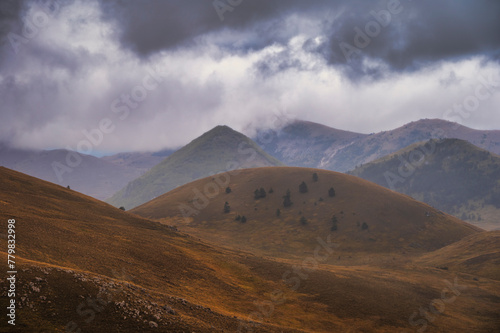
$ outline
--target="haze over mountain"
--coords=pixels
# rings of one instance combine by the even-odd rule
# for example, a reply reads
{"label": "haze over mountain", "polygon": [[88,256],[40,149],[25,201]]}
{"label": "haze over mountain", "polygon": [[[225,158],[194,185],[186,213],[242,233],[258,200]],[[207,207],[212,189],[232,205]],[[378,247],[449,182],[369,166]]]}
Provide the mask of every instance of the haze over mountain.
{"label": "haze over mountain", "polygon": [[128,152],[118,153],[113,155],[105,156],[101,157],[101,159],[112,163],[117,165],[122,166],[132,167],[140,170],[141,174],[146,172],[154,166],[158,164],[164,159],[177,150],[166,149],[156,152]]}
{"label": "haze over mountain", "polygon": [[[15,218],[17,239],[16,261],[21,279],[17,281],[17,319],[15,328],[9,328],[9,332],[63,331],[80,329],[84,332],[195,332],[210,333],[218,331],[289,332],[346,332],[350,331],[395,332],[425,328],[440,332],[493,332],[500,324],[496,311],[500,297],[500,283],[487,268],[492,267],[489,258],[475,264],[480,272],[460,273],[461,266],[449,270],[399,260],[379,266],[333,266],[322,263],[337,255],[337,248],[327,232],[314,246],[318,255],[285,260],[264,259],[256,256],[204,243],[158,223],[145,220],[73,191],[5,168],[0,168],[0,187],[1,224],[5,227],[7,219]],[[444,215],[421,218],[436,223],[415,231],[420,235],[434,237],[430,244],[437,245],[460,235],[464,231],[469,234],[463,241],[484,233]],[[434,314],[431,322],[418,309],[428,309],[441,297],[447,301],[445,312]],[[1,279],[1,306],[7,306],[7,279]],[[441,240],[426,232],[440,226],[457,227],[440,229]],[[394,207],[410,214],[422,204],[416,203],[414,207],[402,206]],[[339,183],[337,200],[347,199],[344,186]],[[260,237],[256,230],[246,230],[250,240]],[[1,249],[8,248],[6,239],[0,238]],[[398,202],[404,196],[388,192]],[[327,172],[320,170],[318,186]],[[471,246],[467,255],[472,258],[476,250]],[[7,260],[6,251],[0,250],[1,260]],[[357,179],[357,186],[370,183]],[[355,179],[349,176],[334,174],[344,179]],[[477,248],[478,255],[485,253],[484,248]],[[346,225],[340,219],[339,231]],[[248,219],[248,225],[258,222]],[[298,252],[301,245],[293,244]],[[308,253],[310,249],[303,247],[303,252]],[[334,202],[332,209],[342,202]],[[407,198],[402,201],[415,202]]]}
{"label": "haze over mountain", "polygon": [[127,165],[119,165],[97,157],[61,149],[57,150],[44,150],[44,151],[16,149],[0,146],[0,165],[9,168],[16,170],[30,175],[65,187],[68,186],[75,190],[101,200],[106,199],[124,186],[131,180],[141,175],[144,171],[143,169],[134,167]]}
{"label": "haze over mountain", "polygon": [[142,176],[132,181],[107,201],[117,207],[123,206],[127,209],[133,208],[188,182],[224,171],[245,168],[283,165],[281,162],[266,153],[252,140],[226,126],[217,126],[169,156]]}
{"label": "haze over mountain", "polygon": [[[222,245],[228,245],[269,256],[280,257],[294,257],[312,253],[317,237],[331,233],[334,240],[340,244],[336,250],[340,257],[332,257],[330,262],[352,263],[361,260],[366,263],[378,256],[409,256],[435,250],[481,230],[424,204],[359,178],[335,172],[308,168],[284,167],[273,167],[241,170],[236,173],[225,173],[206,178],[184,185],[132,210],[134,214],[172,224],[189,233]],[[284,207],[284,197],[289,188],[292,205]],[[301,193],[298,186],[304,181],[307,188],[307,193]],[[265,192],[265,197],[256,196],[256,190]],[[312,179],[314,172],[318,177],[318,182]],[[330,197],[330,188],[334,189],[334,196]],[[224,211],[226,201],[229,212]],[[230,194],[225,191],[226,187],[230,188]],[[240,220],[244,215],[246,221]]]}
{"label": "haze over mountain", "polygon": [[479,148],[466,141],[455,139],[439,139],[415,144],[390,155],[366,164],[355,169],[349,173],[402,193],[406,194],[464,220],[488,230],[500,228],[500,156]]}
{"label": "haze over mountain", "polygon": [[485,131],[472,129],[458,124],[438,119],[423,119],[418,121],[412,122],[393,130],[376,133],[368,135],[342,131],[311,122],[295,121],[278,131],[272,136],[263,140],[256,140],[268,153],[280,159],[286,164],[292,166],[307,166],[343,172],[351,170],[358,166],[395,152],[412,144],[434,138],[456,138],[468,141],[473,144],[500,155],[500,130]]}

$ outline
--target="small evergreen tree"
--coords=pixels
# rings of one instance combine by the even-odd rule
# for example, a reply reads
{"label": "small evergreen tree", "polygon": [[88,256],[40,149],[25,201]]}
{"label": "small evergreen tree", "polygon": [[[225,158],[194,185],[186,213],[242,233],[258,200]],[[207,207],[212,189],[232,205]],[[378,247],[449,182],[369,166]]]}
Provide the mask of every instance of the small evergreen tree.
{"label": "small evergreen tree", "polygon": [[245,216],[242,216],[241,219],[241,223],[246,223],[247,219]]}
{"label": "small evergreen tree", "polygon": [[308,191],[308,189],[307,184],[303,181],[299,186],[299,192],[302,193],[307,193]]}
{"label": "small evergreen tree", "polygon": [[281,213],[280,209],[278,208],[276,211],[276,216],[279,217]]}
{"label": "small evergreen tree", "polygon": [[235,219],[236,221],[240,221],[241,220],[241,216],[239,215],[237,215]]}
{"label": "small evergreen tree", "polygon": [[285,196],[283,196],[283,205],[284,207],[288,207],[292,205],[293,204],[291,200],[291,193],[289,189],[288,189]]}
{"label": "small evergreen tree", "polygon": [[363,230],[367,230],[368,228],[368,226],[366,222],[363,222],[361,228]]}
{"label": "small evergreen tree", "polygon": [[67,189],[70,189],[70,186],[68,184]]}
{"label": "small evergreen tree", "polygon": [[257,188],[254,192],[254,199],[257,200],[260,198],[260,192]]}
{"label": "small evergreen tree", "polygon": [[230,187],[226,187],[225,192],[228,194],[232,192],[230,191],[232,191]]}
{"label": "small evergreen tree", "polygon": [[334,215],[331,220],[332,224],[331,229],[331,231],[336,231],[338,229],[337,222],[337,217]]}
{"label": "small evergreen tree", "polygon": [[317,182],[318,180],[318,176],[316,172],[314,174],[313,172],[312,178],[314,182]]}
{"label": "small evergreen tree", "polygon": [[266,193],[265,189],[261,187],[259,190],[259,192],[260,198],[264,198],[266,197]]}
{"label": "small evergreen tree", "polygon": [[224,213],[229,213],[230,211],[230,207],[228,203],[229,202],[225,202],[224,207]]}
{"label": "small evergreen tree", "polygon": [[300,219],[300,223],[303,225],[307,225],[307,220],[303,215]]}
{"label": "small evergreen tree", "polygon": [[122,207],[119,207],[119,209],[125,211],[125,210],[124,206],[120,206]]}
{"label": "small evergreen tree", "polygon": [[268,190],[269,195],[270,193],[271,195],[274,191],[272,187]]}
{"label": "small evergreen tree", "polygon": [[336,193],[335,192],[334,188],[332,187],[331,187],[328,192],[329,197],[334,197]]}

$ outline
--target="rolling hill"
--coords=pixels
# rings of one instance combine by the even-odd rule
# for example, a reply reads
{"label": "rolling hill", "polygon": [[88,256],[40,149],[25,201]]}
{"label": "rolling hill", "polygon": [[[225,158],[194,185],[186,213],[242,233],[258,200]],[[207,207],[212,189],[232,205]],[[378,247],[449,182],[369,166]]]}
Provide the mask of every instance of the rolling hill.
{"label": "rolling hill", "polygon": [[462,140],[452,139],[442,139],[418,143],[385,157],[364,165],[350,172],[351,174],[408,195],[464,220],[488,230],[500,228],[500,156],[491,153]]}
{"label": "rolling hill", "polygon": [[[264,255],[287,258],[311,254],[314,250],[317,237],[329,234],[340,245],[336,250],[340,255],[330,259],[335,263],[345,263],[361,261],[368,262],[374,257],[378,259],[383,256],[404,256],[429,252],[450,244],[466,236],[476,233],[481,230],[417,201],[356,177],[325,170],[290,167],[273,167],[241,170],[236,174],[223,174],[206,178],[184,185],[132,210],[134,214],[172,224],[191,234],[218,244],[255,252]],[[283,202],[288,188],[293,205],[285,208]],[[255,198],[255,191],[261,187],[266,194],[264,198]],[[307,193],[299,193],[299,186],[303,180],[308,188]],[[231,210],[225,214],[224,209],[226,201]],[[330,187],[334,189],[335,197],[329,197]],[[318,176],[318,182],[311,179],[315,172]],[[226,186],[230,188],[230,194],[225,191]],[[245,215],[246,223],[240,220]]]}
{"label": "rolling hill", "polygon": [[266,153],[250,139],[226,126],[217,126],[169,156],[146,173],[128,184],[107,201],[117,207],[123,206],[128,209],[135,207],[188,182],[224,171],[250,167],[283,165],[282,163]]}
{"label": "rolling hill", "polygon": [[342,131],[311,122],[297,121],[292,123],[277,131],[274,136],[269,137],[263,142],[258,141],[269,154],[278,158],[289,166],[302,166],[313,167],[342,172],[353,170],[355,167],[393,153],[415,143],[436,138],[455,138],[467,141],[481,148],[500,155],[500,130],[476,130],[448,121],[437,119],[423,119],[392,130],[369,134],[370,135]]}
{"label": "rolling hill", "polygon": [[[273,260],[208,244],[161,224],[143,219],[71,190],[4,168],[0,168],[0,225],[6,230],[7,219],[16,219],[16,263],[18,272],[16,304],[16,327],[6,327],[6,320],[0,321],[0,331],[15,332],[102,332],[329,332],[397,332],[426,328],[434,332],[493,332],[500,326],[496,310],[500,301],[500,285],[498,281],[476,277],[472,275],[415,265],[355,266],[311,265],[310,260],[321,260],[330,252],[328,244],[323,244],[317,256],[305,256],[297,260]],[[456,301],[446,292],[446,308],[431,317],[417,311],[433,305],[443,294],[449,283],[455,286]],[[7,279],[0,279],[0,306],[7,306]],[[0,237],[0,257],[6,261],[7,239]],[[471,236],[482,234],[470,229]]]}
{"label": "rolling hill", "polygon": [[431,253],[425,255],[418,259],[418,263],[441,268],[470,273],[500,281],[500,231],[490,231],[492,232],[480,233],[469,236],[457,242]]}
{"label": "rolling hill", "polygon": [[29,150],[15,149],[0,145],[0,165],[62,186],[69,186],[73,189],[85,194],[101,200],[108,198],[113,194],[124,186],[131,180],[136,178],[142,174],[145,170],[125,165],[117,165],[108,161],[89,155],[75,153],[64,149],[39,151],[37,150]]}

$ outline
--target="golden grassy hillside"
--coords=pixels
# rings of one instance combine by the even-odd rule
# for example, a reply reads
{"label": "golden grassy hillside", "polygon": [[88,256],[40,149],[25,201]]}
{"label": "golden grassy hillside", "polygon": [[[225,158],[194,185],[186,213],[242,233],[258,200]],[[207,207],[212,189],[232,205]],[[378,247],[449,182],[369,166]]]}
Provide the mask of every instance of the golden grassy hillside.
{"label": "golden grassy hillside", "polygon": [[493,231],[491,232],[479,233],[467,237],[457,242],[431,253],[422,256],[417,262],[424,264],[451,270],[465,272],[482,276],[497,280],[500,280],[500,231]]}
{"label": "golden grassy hillside", "polygon": [[[500,281],[477,279],[473,275],[411,265],[396,267],[365,266],[347,267],[326,265],[318,256],[305,255],[299,258],[277,261],[207,244],[158,223],[142,219],[70,190],[0,167],[0,213],[1,230],[6,230],[7,219],[16,218],[18,280],[17,285],[18,316],[16,330],[6,326],[6,320],[0,321],[0,332],[64,332],[68,324],[75,325],[84,332],[234,332],[307,332],[398,332],[426,327],[429,332],[494,332],[500,325],[496,310],[500,300]],[[441,296],[447,282],[455,279],[460,286],[457,298],[438,314],[419,314],[420,309],[426,309]],[[335,254],[336,249],[325,242],[318,253],[324,259]],[[0,279],[0,306],[6,306],[7,280]],[[1,260],[5,261],[6,239],[0,238]]]}
{"label": "golden grassy hillside", "polygon": [[[335,172],[308,168],[284,167],[272,167],[240,170],[229,174],[221,174],[196,181],[173,190],[132,210],[134,214],[176,225],[182,230],[198,237],[222,244],[271,256],[286,257],[313,253],[317,236],[331,235],[339,245],[340,256],[332,257],[332,261],[347,259],[356,255],[366,261],[373,255],[405,256],[433,251],[482,230],[422,203],[359,178]],[[290,188],[292,205],[287,208],[283,206],[283,197]],[[254,199],[254,191],[262,187],[267,193],[265,198]],[[299,193],[299,186],[303,180],[307,184],[308,193]],[[230,213],[224,213],[225,201],[230,207]],[[237,221],[237,215],[246,217],[246,222]],[[335,197],[329,197],[329,190],[334,187]],[[334,216],[338,230],[332,230]],[[318,181],[313,181],[313,173],[318,174]],[[302,216],[308,221],[305,225],[301,221]],[[232,190],[226,194],[226,187]]]}

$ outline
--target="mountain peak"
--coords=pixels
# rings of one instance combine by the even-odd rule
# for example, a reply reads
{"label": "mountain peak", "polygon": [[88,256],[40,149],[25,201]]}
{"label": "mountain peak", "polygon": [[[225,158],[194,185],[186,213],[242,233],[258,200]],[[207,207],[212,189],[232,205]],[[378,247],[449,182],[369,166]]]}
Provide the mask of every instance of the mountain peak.
{"label": "mountain peak", "polygon": [[224,125],[219,125],[195,139],[165,159],[142,176],[134,180],[107,201],[117,207],[123,206],[129,209],[135,207],[171,190],[194,180],[222,172],[242,168],[247,168],[283,165],[280,161],[264,152],[256,143],[246,136]]}

